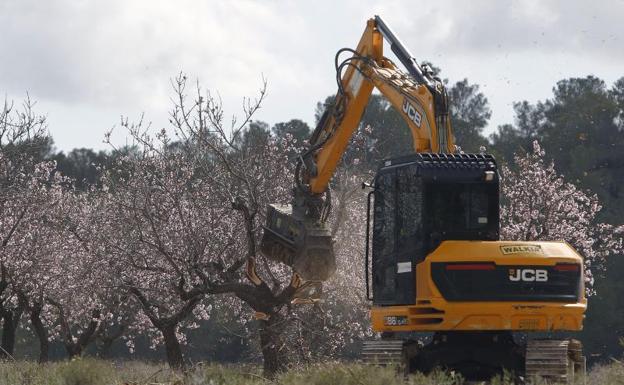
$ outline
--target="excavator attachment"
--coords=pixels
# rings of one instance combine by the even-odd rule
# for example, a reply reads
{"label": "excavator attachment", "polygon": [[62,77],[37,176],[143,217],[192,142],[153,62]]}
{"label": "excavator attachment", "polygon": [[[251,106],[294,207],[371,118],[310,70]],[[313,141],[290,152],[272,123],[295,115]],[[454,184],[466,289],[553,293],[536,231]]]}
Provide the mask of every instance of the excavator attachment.
{"label": "excavator attachment", "polygon": [[267,212],[267,220],[260,248],[261,253],[269,259],[291,266],[295,272],[299,274],[304,281],[325,281],[335,272],[336,266],[335,258],[330,231],[324,223],[310,218],[300,218],[293,214],[292,205],[269,205]]}

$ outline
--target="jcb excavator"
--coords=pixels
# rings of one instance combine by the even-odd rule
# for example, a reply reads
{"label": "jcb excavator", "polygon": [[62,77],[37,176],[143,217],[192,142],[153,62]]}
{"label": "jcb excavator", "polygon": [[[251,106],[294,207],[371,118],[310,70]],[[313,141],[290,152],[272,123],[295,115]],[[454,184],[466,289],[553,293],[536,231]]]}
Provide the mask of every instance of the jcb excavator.
{"label": "jcb excavator", "polygon": [[[273,205],[269,207],[261,249],[266,256],[289,265],[305,281],[322,281],[328,279],[336,268],[330,233],[326,225],[330,205],[329,182],[360,120],[373,89],[377,88],[404,118],[412,133],[414,154],[384,161],[378,171],[368,197],[368,213],[365,262],[367,294],[372,301],[371,316],[373,330],[381,333],[382,339],[364,343],[363,361],[383,363],[396,362],[407,370],[428,372],[437,367],[460,371],[467,379],[484,379],[506,370],[521,376],[544,376],[556,381],[570,381],[586,367],[580,342],[569,339],[530,338],[522,343],[515,340],[511,332],[548,332],[581,330],[587,303],[584,292],[582,257],[566,242],[523,242],[499,240],[499,176],[495,159],[487,154],[464,154],[454,145],[445,86],[426,65],[421,67],[379,16],[369,20],[356,50],[342,48],[336,56],[337,95],[311,136],[308,147],[298,159],[292,205]],[[400,338],[403,332],[434,332],[430,343],[424,344]],[[408,72],[401,71],[390,59],[383,56],[383,39]],[[338,60],[344,51],[352,54],[345,61]]]}

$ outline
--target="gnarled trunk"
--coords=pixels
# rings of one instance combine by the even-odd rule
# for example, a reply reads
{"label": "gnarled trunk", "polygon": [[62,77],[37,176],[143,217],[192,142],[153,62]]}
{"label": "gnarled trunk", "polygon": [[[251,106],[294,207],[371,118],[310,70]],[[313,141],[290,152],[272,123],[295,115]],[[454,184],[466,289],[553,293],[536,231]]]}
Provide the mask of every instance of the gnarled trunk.
{"label": "gnarled trunk", "polygon": [[192,313],[203,296],[202,291],[193,290],[192,293],[184,290],[184,281],[180,279],[180,285],[179,289],[180,297],[184,302],[184,306],[174,314],[169,317],[161,318],[154,313],[152,304],[142,292],[135,287],[129,287],[130,291],[134,294],[141,304],[145,313],[156,328],[162,333],[164,341],[168,364],[173,369],[183,369],[185,366],[180,344],[177,337],[176,332],[177,326]]}
{"label": "gnarled trunk", "polygon": [[2,310],[2,317],[3,321],[2,330],[2,337],[0,342],[1,348],[0,353],[0,357],[8,358],[13,356],[14,352],[16,337],[16,332],[23,310],[24,309],[19,308],[14,310]]}
{"label": "gnarled trunk", "polygon": [[107,333],[102,332],[97,338],[98,352],[98,357],[105,358],[109,357],[110,353],[110,349],[114,342],[118,339],[123,336],[126,331],[127,327],[125,324],[121,324],[115,331]]}
{"label": "gnarled trunk", "polygon": [[264,364],[263,365],[264,376],[268,378],[274,378],[276,374],[286,369],[288,363],[286,355],[282,353],[286,350],[282,348],[281,334],[282,332],[281,317],[277,314],[273,314],[266,320],[260,320],[260,341]]}
{"label": "gnarled trunk", "polygon": [[[100,322],[95,320],[90,322],[88,327],[79,335],[76,342],[72,341],[71,334],[66,335],[68,336],[65,341],[65,346],[69,359],[76,357],[81,356],[84,351],[89,344],[94,340],[97,335],[99,323]],[[94,312],[98,318],[99,316],[99,312]]]}
{"label": "gnarled trunk", "polygon": [[81,355],[83,350],[81,346],[77,344],[70,343],[66,343],[64,344],[68,359],[71,360],[74,358],[82,356]]}
{"label": "gnarled trunk", "polygon": [[42,306],[40,305],[34,305],[30,312],[30,319],[33,326],[33,329],[39,341],[39,346],[40,350],[38,362],[41,363],[47,362],[49,359],[49,342],[47,329],[44,326],[40,316],[41,316]]}
{"label": "gnarled trunk", "polygon": [[184,362],[181,349],[180,344],[176,335],[175,330],[177,325],[168,325],[160,329],[163,336],[165,344],[167,359],[169,366],[173,369],[180,369],[184,368]]}
{"label": "gnarled trunk", "polygon": [[81,355],[86,347],[95,339],[100,331],[100,317],[101,313],[100,309],[93,309],[91,313],[91,320],[85,329],[81,331],[80,335],[74,336],[71,326],[69,322],[69,318],[64,307],[61,303],[47,297],[47,301],[58,310],[58,321],[61,327],[61,334],[63,338],[64,346],[70,360],[71,359]]}

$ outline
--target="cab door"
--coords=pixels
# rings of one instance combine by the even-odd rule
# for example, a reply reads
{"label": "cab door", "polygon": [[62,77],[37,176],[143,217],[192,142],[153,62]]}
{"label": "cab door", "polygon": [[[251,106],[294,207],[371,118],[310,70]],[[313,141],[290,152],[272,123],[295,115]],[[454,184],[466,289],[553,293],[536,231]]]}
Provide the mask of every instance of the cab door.
{"label": "cab door", "polygon": [[375,184],[373,222],[372,267],[373,291],[373,304],[378,305],[390,305],[411,304],[415,303],[415,267],[413,257],[408,253],[402,253],[398,246],[398,235],[401,229],[397,227],[398,192],[397,173],[395,169],[390,169],[378,174]]}

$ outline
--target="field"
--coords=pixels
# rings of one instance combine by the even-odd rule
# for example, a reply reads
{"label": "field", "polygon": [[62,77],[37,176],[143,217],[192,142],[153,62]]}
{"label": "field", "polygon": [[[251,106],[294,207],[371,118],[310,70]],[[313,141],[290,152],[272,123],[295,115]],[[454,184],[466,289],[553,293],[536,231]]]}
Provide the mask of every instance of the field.
{"label": "field", "polygon": [[[248,366],[195,365],[185,373],[176,373],[161,365],[137,362],[114,363],[106,361],[90,359],[81,359],[68,362],[63,362],[40,365],[30,362],[5,362],[0,364],[0,385],[150,385],[154,384],[165,385],[248,385],[271,384],[290,385],[392,385],[396,384],[431,385],[451,385],[462,381],[448,374],[436,373],[429,376],[413,375],[406,381],[391,368],[382,368],[348,364],[323,364],[289,371],[272,380],[263,377],[258,367]],[[586,385],[607,385],[624,384],[624,363],[615,361],[611,364],[593,368],[586,380]],[[495,379],[492,384],[504,384],[508,381]]]}

